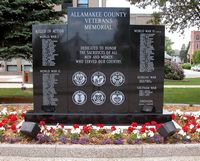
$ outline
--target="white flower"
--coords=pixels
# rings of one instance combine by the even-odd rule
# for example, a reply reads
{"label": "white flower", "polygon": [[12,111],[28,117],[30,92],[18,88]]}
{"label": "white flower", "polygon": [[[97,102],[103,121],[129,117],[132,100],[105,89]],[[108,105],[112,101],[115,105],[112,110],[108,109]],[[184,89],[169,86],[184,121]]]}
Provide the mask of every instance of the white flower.
{"label": "white flower", "polygon": [[119,128],[115,129],[117,130],[112,131],[111,135],[112,134],[113,135],[117,134],[121,134],[122,132],[123,131]]}
{"label": "white flower", "polygon": [[186,139],[190,140],[188,139],[192,138],[188,135],[187,134]]}
{"label": "white flower", "polygon": [[183,117],[183,120],[187,120],[187,117]]}
{"label": "white flower", "polygon": [[146,132],[145,134],[144,132],[142,135],[142,138],[146,138],[147,136]]}
{"label": "white flower", "polygon": [[139,132],[139,130],[133,130],[132,133],[134,134],[138,134]]}
{"label": "white flower", "polygon": [[138,134],[137,137],[137,139],[141,139],[141,135]]}
{"label": "white flower", "polygon": [[93,129],[97,131],[99,131],[101,128],[97,126],[94,126]]}
{"label": "white flower", "polygon": [[154,135],[155,134],[151,131],[149,131],[147,135],[150,137],[153,137]]}
{"label": "white flower", "polygon": [[195,127],[192,123],[189,127],[191,129],[193,129]]}
{"label": "white flower", "polygon": [[187,133],[182,130],[181,130],[177,133],[180,135],[185,136],[186,134]]}
{"label": "white flower", "polygon": [[68,130],[67,129],[63,129],[63,131],[66,135],[68,132]]}
{"label": "white flower", "polygon": [[200,123],[200,119],[197,119],[196,121],[199,125]]}
{"label": "white flower", "polygon": [[12,111],[12,112],[9,113],[15,115],[18,113],[16,111]]}
{"label": "white flower", "polygon": [[0,127],[1,132],[2,131],[5,131],[5,128],[4,127]]}
{"label": "white flower", "polygon": [[8,113],[7,108],[5,108],[1,111],[1,115],[7,115]]}
{"label": "white flower", "polygon": [[80,134],[81,133],[81,129],[79,128],[74,128],[71,130],[71,134]]}
{"label": "white flower", "polygon": [[191,116],[193,114],[190,112],[185,112],[186,117],[187,116]]}
{"label": "white flower", "polygon": [[195,131],[200,133],[200,128],[196,129],[197,130]]}
{"label": "white flower", "polygon": [[179,116],[183,115],[183,112],[179,109],[175,111],[175,115],[179,115]]}

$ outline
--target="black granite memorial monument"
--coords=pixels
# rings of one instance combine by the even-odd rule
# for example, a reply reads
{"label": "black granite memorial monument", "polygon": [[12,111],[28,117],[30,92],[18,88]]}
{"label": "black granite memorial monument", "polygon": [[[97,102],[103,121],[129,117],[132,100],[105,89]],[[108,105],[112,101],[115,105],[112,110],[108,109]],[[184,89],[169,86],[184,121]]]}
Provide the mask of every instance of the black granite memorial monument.
{"label": "black granite memorial monument", "polygon": [[38,121],[43,120],[48,123],[61,123],[72,124],[74,123],[87,124],[103,123],[108,124],[129,124],[134,121],[142,123],[154,120],[158,122],[166,122],[171,120],[171,114],[163,114],[163,93],[164,71],[164,43],[165,31],[164,26],[136,25],[130,25],[129,22],[130,17],[128,8],[68,8],[68,24],[64,25],[33,25],[33,60],[34,110],[26,113],[25,121]]}

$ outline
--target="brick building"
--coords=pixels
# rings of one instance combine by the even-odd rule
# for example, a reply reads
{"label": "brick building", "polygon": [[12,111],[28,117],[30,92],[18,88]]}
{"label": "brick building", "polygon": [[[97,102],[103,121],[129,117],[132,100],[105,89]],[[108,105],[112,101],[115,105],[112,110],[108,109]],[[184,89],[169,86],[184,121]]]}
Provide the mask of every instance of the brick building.
{"label": "brick building", "polygon": [[192,56],[196,50],[200,50],[200,31],[191,31],[191,37],[190,44],[188,52],[188,57],[189,55],[190,64],[192,61]]}

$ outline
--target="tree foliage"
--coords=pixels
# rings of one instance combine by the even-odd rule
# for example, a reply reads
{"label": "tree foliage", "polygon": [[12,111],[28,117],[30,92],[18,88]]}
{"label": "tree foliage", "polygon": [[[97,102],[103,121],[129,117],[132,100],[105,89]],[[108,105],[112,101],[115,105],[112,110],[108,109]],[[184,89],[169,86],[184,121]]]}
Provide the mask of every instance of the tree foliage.
{"label": "tree foliage", "polygon": [[0,32],[1,30],[0,39],[0,59],[9,59],[14,58],[21,57],[25,59],[31,59],[32,55],[32,48],[31,44],[32,38],[31,39],[32,31],[32,24],[43,23],[53,23],[59,20],[62,15],[63,15],[63,11],[56,12],[53,8],[56,4],[60,4],[63,2],[60,0],[0,0]]}
{"label": "tree foliage", "polygon": [[[131,1],[133,5],[134,4],[139,5],[137,6],[142,7],[144,8],[149,5],[153,6],[155,8],[159,8],[159,12],[160,16],[154,13],[154,15],[153,15],[155,19],[161,18],[163,23],[167,25],[169,25],[169,29],[172,31],[179,31],[183,32],[185,28],[190,27],[199,26],[200,22],[200,1],[198,0],[128,0]],[[153,22],[158,22],[158,20],[154,20]]]}
{"label": "tree foliage", "polygon": [[170,38],[166,37],[165,38],[165,52],[166,50],[167,54],[172,55],[174,54],[174,50],[172,48],[172,44],[173,46],[174,42],[172,42]]}
{"label": "tree foliage", "polygon": [[189,45],[187,45],[187,48],[185,44],[182,44],[181,51],[180,49],[180,54],[181,62],[182,60],[185,64],[187,61],[187,52],[188,54]]}
{"label": "tree foliage", "polygon": [[192,60],[194,64],[200,64],[200,50],[196,50],[193,55]]}

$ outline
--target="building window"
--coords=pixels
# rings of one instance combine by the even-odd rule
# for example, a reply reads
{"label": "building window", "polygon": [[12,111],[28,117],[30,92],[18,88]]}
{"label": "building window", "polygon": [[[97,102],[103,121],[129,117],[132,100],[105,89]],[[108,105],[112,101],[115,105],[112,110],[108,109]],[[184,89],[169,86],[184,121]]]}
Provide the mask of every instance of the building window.
{"label": "building window", "polygon": [[196,35],[196,40],[200,40],[200,35]]}
{"label": "building window", "polygon": [[28,72],[32,71],[32,69],[31,65],[24,65],[24,71]]}
{"label": "building window", "polygon": [[7,71],[10,72],[17,72],[17,65],[7,65]]}
{"label": "building window", "polygon": [[88,1],[90,0],[77,0],[77,7],[88,7]]}

